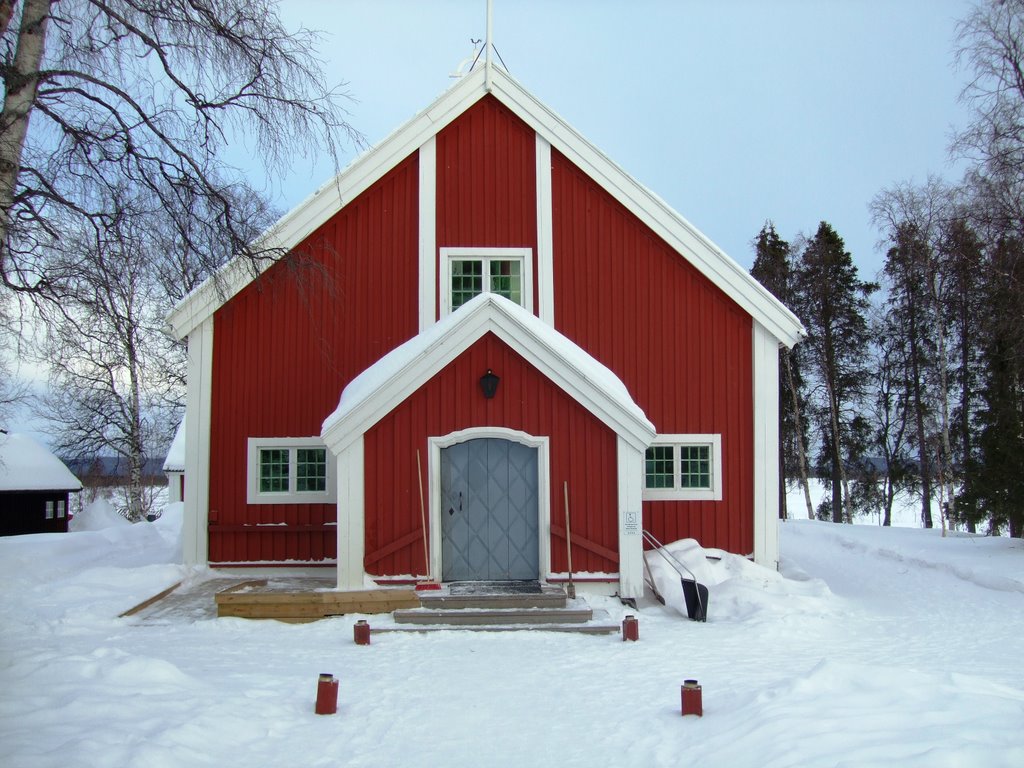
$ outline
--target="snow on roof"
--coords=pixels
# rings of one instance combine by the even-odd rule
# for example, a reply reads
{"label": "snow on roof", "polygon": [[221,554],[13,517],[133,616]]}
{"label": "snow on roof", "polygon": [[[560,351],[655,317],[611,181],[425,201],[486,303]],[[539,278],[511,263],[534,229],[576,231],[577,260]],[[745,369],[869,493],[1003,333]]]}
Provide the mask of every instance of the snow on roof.
{"label": "snow on roof", "polygon": [[163,465],[163,472],[185,472],[185,437],[186,421],[184,416],[183,416],[170,446]]}
{"label": "snow on roof", "polygon": [[46,448],[28,435],[17,433],[0,434],[0,491],[81,490],[82,484],[63,462]]}
{"label": "snow on roof", "polygon": [[[617,375],[568,338],[516,303],[495,294],[483,293],[390,352],[353,379],[343,391],[337,408],[323,423],[322,435],[366,406],[374,411],[371,401],[386,391],[394,396],[393,387],[397,385],[400,389],[418,386],[417,374],[427,375],[426,371],[417,371],[423,360],[433,360],[430,369],[440,368],[446,360],[459,354],[473,340],[488,330],[499,332],[514,329],[516,339],[525,340],[530,347],[547,349],[556,360],[559,377],[566,379],[559,384],[564,388],[569,381],[578,382],[593,392],[600,392],[607,410],[617,411],[637,430],[653,435],[656,430]],[[388,409],[398,402],[396,398],[385,402]],[[592,401],[588,407],[597,407]]]}

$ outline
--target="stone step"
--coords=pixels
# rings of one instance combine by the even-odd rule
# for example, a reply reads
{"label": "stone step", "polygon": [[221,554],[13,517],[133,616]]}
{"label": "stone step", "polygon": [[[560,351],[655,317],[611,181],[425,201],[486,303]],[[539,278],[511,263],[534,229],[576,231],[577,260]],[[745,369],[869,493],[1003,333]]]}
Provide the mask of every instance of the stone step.
{"label": "stone step", "polygon": [[372,627],[371,633],[459,631],[482,631],[497,632],[520,631],[547,631],[589,634],[609,634],[618,633],[622,628],[616,623],[612,622],[607,612],[602,610],[591,611],[593,617],[583,622],[576,621],[555,623],[543,622],[500,623],[482,624],[465,623],[451,624],[422,624],[414,623]]}
{"label": "stone step", "polygon": [[592,619],[593,611],[585,604],[581,606],[554,608],[550,607],[520,608],[419,608],[396,610],[392,613],[395,623],[424,625],[441,624],[450,626],[457,625],[559,624],[575,624],[584,623]]}

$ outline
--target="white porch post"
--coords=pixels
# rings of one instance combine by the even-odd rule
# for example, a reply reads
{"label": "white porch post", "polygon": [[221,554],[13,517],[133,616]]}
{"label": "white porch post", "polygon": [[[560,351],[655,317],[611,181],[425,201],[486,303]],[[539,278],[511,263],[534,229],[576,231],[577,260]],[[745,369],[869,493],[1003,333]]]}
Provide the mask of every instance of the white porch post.
{"label": "white porch post", "polygon": [[214,323],[210,316],[188,335],[186,417],[185,493],[184,497],[185,509],[182,534],[184,563],[205,565],[208,561],[209,486],[213,343]]}
{"label": "white porch post", "polygon": [[620,596],[626,598],[639,598],[643,596],[644,583],[643,576],[642,509],[643,451],[625,440],[621,435],[617,437],[618,477],[619,557]]}
{"label": "white porch post", "polygon": [[756,563],[777,569],[779,558],[778,504],[779,494],[779,466],[778,425],[779,413],[778,390],[778,340],[758,322],[753,322],[753,356],[754,500],[754,559]]}
{"label": "white porch post", "polygon": [[337,458],[338,495],[337,504],[337,584],[339,589],[360,589],[364,587],[364,452],[363,437],[361,436],[341,451]]}

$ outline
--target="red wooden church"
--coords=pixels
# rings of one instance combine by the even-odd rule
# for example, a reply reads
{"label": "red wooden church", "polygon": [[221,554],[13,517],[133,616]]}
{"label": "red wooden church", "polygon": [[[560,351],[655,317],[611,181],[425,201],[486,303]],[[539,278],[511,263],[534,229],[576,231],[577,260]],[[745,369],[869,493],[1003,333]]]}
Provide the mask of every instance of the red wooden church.
{"label": "red wooden church", "polygon": [[189,349],[186,451],[186,559],[215,566],[335,565],[341,589],[429,575],[448,580],[533,579],[556,581],[566,576],[565,502],[571,510],[572,565],[577,579],[630,598],[642,594],[642,528],[665,542],[687,537],[776,566],[778,555],[778,348],[795,344],[804,332],[798,320],[707,238],[603,155],[506,73],[486,68],[475,71],[281,220],[266,237],[304,258],[275,263],[256,280],[237,262],[180,304],[169,320]]}

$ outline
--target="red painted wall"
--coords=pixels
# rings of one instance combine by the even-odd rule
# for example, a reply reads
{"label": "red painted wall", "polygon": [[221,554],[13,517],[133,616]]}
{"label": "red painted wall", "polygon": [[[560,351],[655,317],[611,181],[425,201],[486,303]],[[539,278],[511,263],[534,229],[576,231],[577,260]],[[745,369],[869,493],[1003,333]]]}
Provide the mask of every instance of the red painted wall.
{"label": "red painted wall", "polygon": [[[335,216],[298,249],[308,255],[308,266],[277,265],[215,313],[209,555],[212,562],[334,558],[334,505],[246,505],[245,498],[247,437],[317,435],[347,382],[381,356],[416,333],[418,325],[417,160],[415,153]],[[705,544],[745,553],[753,550],[751,318],[559,152],[552,150],[555,326],[616,372],[661,433],[721,433],[725,476],[722,502],[645,502],[643,523],[664,541],[693,536]],[[449,391],[433,380],[367,436],[367,556],[420,528],[415,478],[415,448],[425,451],[426,437],[473,425],[499,425],[553,436],[552,509],[561,509],[561,480],[569,478],[574,510],[573,532],[615,551],[614,519],[605,505],[616,505],[614,437],[507,348],[492,339],[466,353],[437,379],[451,378]],[[537,256],[535,137],[533,131],[492,97],[485,97],[437,135],[436,246],[529,247]],[[422,543],[418,541],[374,562],[374,573],[403,574],[421,570]],[[489,365],[503,377],[502,394],[491,404],[475,403],[477,379]],[[610,558],[574,550],[575,570],[615,571],[618,566]],[[563,542],[552,541],[553,570],[565,570]],[[258,530],[252,525],[287,522],[290,532]],[[592,518],[577,517],[586,508]]]}
{"label": "red painted wall", "polygon": [[[536,256],[536,186],[535,133],[490,95],[482,99],[437,135],[436,240],[438,247],[529,247]],[[534,295],[537,295],[535,276]]]}
{"label": "red painted wall", "polygon": [[705,545],[742,553],[753,552],[753,523],[752,318],[559,152],[552,150],[555,327],[613,370],[622,380],[660,433],[722,433],[724,490],[722,502],[644,502],[644,525],[664,542],[692,536]]}
{"label": "red painted wall", "polygon": [[[486,334],[365,434],[366,496],[365,551],[369,562],[377,551],[399,539],[422,532],[417,479],[416,453],[419,449],[424,473],[424,494],[428,493],[426,477],[429,436],[442,436],[468,427],[495,426],[521,430],[535,436],[550,436],[550,506],[557,525],[564,527],[563,482],[569,483],[572,534],[617,552],[617,462],[615,434],[493,334]],[[415,537],[402,550],[368,564],[367,571],[377,575],[424,574],[422,538]],[[617,562],[574,545],[573,571],[618,572]],[[558,572],[567,570],[565,540],[551,537],[552,570]],[[493,400],[483,398],[478,380],[490,367],[501,379]],[[541,531],[547,530],[547,522],[542,520]]]}
{"label": "red painted wall", "polygon": [[[302,258],[277,264],[216,312],[214,320],[210,496],[210,562],[314,560],[336,557],[335,533],[336,505],[247,505],[246,500],[246,463],[247,437],[319,436],[323,419],[335,409],[344,386],[373,362],[418,332],[418,162],[415,154],[348,205],[295,250]],[[259,523],[282,523],[290,527],[287,532],[279,527],[253,528]]]}

